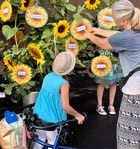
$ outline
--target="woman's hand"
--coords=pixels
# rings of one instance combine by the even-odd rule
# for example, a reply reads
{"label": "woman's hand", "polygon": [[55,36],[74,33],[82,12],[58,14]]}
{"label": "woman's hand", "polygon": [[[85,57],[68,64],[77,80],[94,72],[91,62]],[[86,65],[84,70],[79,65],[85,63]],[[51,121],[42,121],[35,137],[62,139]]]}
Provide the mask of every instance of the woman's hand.
{"label": "woman's hand", "polygon": [[88,39],[91,37],[92,33],[86,30],[85,31],[85,35],[84,33],[85,38],[89,38]]}
{"label": "woman's hand", "polygon": [[83,114],[79,114],[76,116],[74,117],[78,120],[78,124],[83,124],[83,123],[85,120],[85,116],[81,115]]}
{"label": "woman's hand", "polygon": [[100,28],[93,27],[92,29],[92,33],[95,34],[100,35],[101,33],[101,32]]}

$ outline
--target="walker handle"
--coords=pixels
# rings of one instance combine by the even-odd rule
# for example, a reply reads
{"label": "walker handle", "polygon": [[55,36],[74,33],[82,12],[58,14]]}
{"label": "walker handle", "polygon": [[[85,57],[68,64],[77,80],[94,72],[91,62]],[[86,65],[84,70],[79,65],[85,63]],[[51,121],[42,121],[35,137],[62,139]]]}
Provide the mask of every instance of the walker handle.
{"label": "walker handle", "polygon": [[[28,122],[30,126],[31,126],[35,129],[47,130],[48,129],[54,128],[54,129],[59,126],[60,126],[74,122],[77,122],[77,119],[74,118],[69,120],[59,122],[57,123],[51,123],[49,126],[49,124],[45,126],[40,126],[33,124],[30,122]],[[82,112],[82,114],[85,118],[86,120],[87,118],[87,114],[84,112]]]}

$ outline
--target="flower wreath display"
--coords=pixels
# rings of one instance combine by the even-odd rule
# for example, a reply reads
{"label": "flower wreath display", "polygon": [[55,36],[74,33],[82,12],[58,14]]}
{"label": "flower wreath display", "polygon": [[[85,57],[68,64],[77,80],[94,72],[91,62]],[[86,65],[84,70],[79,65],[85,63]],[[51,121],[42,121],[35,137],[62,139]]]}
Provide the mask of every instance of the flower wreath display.
{"label": "flower wreath display", "polygon": [[33,6],[26,11],[25,17],[27,24],[31,26],[32,27],[36,28],[40,28],[42,27],[47,23],[48,19],[48,15],[46,11],[43,7],[34,5],[35,6]]}
{"label": "flower wreath display", "polygon": [[70,51],[76,56],[77,56],[79,51],[79,47],[78,43],[74,38],[70,37],[65,41],[65,43],[66,51]]}
{"label": "flower wreath display", "polygon": [[84,35],[85,34],[85,30],[88,30],[90,33],[92,30],[92,25],[89,20],[88,20],[84,18],[79,22],[75,20],[72,22],[70,30],[73,37],[78,40],[85,40],[86,39]]}
{"label": "flower wreath display", "polygon": [[97,57],[96,57],[92,60],[91,69],[92,71],[96,76],[103,77],[109,74],[112,68],[112,64],[110,60],[107,56],[101,55]]}
{"label": "flower wreath display", "polygon": [[98,20],[99,27],[103,28],[104,29],[111,29],[111,28],[116,26],[115,22],[112,16],[112,9],[108,8],[106,8],[102,10],[98,13],[97,21]]}
{"label": "flower wreath display", "polygon": [[21,64],[16,66],[15,66],[11,75],[13,80],[19,84],[24,84],[28,82],[28,80],[29,82],[32,76],[31,69],[30,67],[23,64]]}
{"label": "flower wreath display", "polygon": [[1,4],[0,12],[0,16],[2,21],[5,22],[9,20],[10,20],[10,19],[12,15],[12,7],[10,3],[11,2],[5,1]]}

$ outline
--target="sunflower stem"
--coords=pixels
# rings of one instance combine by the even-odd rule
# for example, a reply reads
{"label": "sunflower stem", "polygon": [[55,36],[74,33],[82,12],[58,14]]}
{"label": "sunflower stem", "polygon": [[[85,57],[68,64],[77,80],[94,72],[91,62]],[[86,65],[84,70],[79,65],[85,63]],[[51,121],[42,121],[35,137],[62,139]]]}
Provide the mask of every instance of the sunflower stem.
{"label": "sunflower stem", "polygon": [[[15,40],[16,48],[18,49],[17,36],[15,33]],[[17,15],[16,13],[15,22],[15,28],[17,28]]]}
{"label": "sunflower stem", "polygon": [[55,57],[57,54],[57,49],[56,42],[56,38],[54,36],[54,45],[55,49],[54,47],[55,53]]}

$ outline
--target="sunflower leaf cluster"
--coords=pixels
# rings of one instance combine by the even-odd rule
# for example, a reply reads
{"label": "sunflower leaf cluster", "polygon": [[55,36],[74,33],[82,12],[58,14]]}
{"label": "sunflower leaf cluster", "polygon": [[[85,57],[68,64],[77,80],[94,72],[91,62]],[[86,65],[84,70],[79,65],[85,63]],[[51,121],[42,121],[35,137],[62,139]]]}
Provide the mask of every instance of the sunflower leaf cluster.
{"label": "sunflower leaf cluster", "polygon": [[69,0],[13,0],[9,1],[7,0],[3,0],[0,4],[0,22],[1,26],[0,39],[0,61],[3,61],[4,67],[3,74],[8,83],[0,85],[5,88],[5,94],[11,94],[15,92],[23,95],[27,95],[32,91],[38,91],[41,85],[44,76],[52,70],[51,66],[56,55],[60,52],[66,50],[73,52],[77,60],[77,64],[73,73],[74,74],[79,74],[79,73],[83,76],[87,73],[90,77],[94,77],[90,70],[91,62],[97,48],[94,44],[83,38],[84,30],[85,28],[90,30],[92,26],[97,26],[96,18],[99,11],[107,6],[111,5],[111,0],[81,0],[79,1]]}

